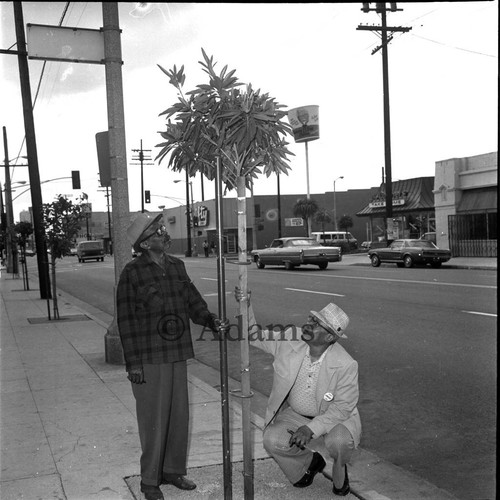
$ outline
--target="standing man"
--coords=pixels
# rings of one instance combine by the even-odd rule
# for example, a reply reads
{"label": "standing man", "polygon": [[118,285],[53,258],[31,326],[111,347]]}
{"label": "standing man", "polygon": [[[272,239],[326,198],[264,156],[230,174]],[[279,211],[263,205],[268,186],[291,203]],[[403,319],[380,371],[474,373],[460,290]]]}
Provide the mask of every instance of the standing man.
{"label": "standing man", "polygon": [[206,303],[187,274],[183,261],[166,253],[170,245],[170,238],[162,221],[161,214],[155,217],[147,213],[142,213],[136,218],[127,231],[127,236],[138,256],[126,265],[121,274],[117,288],[117,319],[128,375],[136,402],[137,421],[142,451],[141,460],[141,490],[145,495],[146,500],[163,500],[160,484],[171,484],[182,490],[196,489],[195,483],[185,477],[187,456],[189,411],[186,360],[194,356],[190,327],[190,321],[216,330],[219,323],[214,314],[210,313]]}
{"label": "standing man", "polygon": [[203,246],[205,257],[209,257],[209,245],[207,241],[208,240],[204,240]]}
{"label": "standing man", "polygon": [[[251,344],[273,355],[274,379],[267,407],[263,441],[265,449],[276,461],[294,487],[302,488],[310,486],[316,474],[324,469],[326,463],[320,451],[333,460],[333,495],[347,496],[350,492],[347,464],[360,441],[361,425],[357,404],[359,395],[358,380],[358,364],[337,341],[346,337],[344,333],[350,320],[341,308],[331,302],[319,312],[311,311],[307,321],[302,328],[289,328],[283,332],[261,330],[256,321],[249,295],[247,299],[250,340]],[[244,299],[238,287],[234,295],[238,301]]]}

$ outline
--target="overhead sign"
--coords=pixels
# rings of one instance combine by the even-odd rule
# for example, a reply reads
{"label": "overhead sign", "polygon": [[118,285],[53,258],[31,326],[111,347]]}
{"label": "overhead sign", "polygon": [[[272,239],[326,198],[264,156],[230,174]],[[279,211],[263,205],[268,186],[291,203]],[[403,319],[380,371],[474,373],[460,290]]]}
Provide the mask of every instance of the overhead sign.
{"label": "overhead sign", "polygon": [[319,106],[315,105],[309,105],[288,110],[288,119],[293,131],[295,142],[304,142],[319,139]]}
{"label": "overhead sign", "polygon": [[102,30],[56,26],[49,25],[27,24],[28,59],[35,59],[61,61],[80,63],[104,64],[104,35]]}

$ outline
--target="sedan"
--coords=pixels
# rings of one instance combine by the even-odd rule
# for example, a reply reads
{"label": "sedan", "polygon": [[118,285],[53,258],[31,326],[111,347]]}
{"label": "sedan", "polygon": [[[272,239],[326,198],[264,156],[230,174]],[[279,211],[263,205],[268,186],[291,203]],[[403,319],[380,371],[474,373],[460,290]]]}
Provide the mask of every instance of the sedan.
{"label": "sedan", "polygon": [[395,263],[399,267],[411,268],[416,264],[429,264],[435,268],[440,267],[443,262],[447,262],[451,258],[451,254],[450,250],[444,249],[440,249],[430,241],[410,239],[401,239],[393,241],[387,248],[378,248],[370,249],[368,253],[372,266],[377,268],[382,262]]}
{"label": "sedan", "polygon": [[251,251],[251,258],[256,264],[259,269],[263,269],[267,265],[274,265],[279,266],[283,265],[285,269],[290,270],[301,265],[305,265],[309,264],[316,265],[321,269],[326,269],[329,262],[338,262],[342,260],[342,255],[340,247],[328,246],[323,246],[318,243],[315,238],[299,237],[287,237],[273,240],[269,248]]}

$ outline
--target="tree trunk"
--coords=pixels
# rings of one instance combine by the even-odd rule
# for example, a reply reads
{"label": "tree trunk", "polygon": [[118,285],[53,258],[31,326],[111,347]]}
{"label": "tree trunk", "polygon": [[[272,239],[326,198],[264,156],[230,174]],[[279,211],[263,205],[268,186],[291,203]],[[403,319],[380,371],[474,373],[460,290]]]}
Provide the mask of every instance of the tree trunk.
{"label": "tree trunk", "polygon": [[58,309],[58,305],[56,289],[56,267],[55,256],[51,254],[51,263],[52,285],[52,289],[53,307],[53,311],[54,319],[59,320],[60,318]]}
{"label": "tree trunk", "polygon": [[[251,425],[251,397],[249,347],[248,330],[248,302],[244,300],[239,302],[240,322],[239,320],[240,333],[241,369],[242,426],[243,431],[244,493],[245,500],[252,500],[254,496],[253,483],[254,471],[253,471]],[[246,212],[246,189],[244,176],[239,176],[237,180],[237,202],[238,224],[238,242],[239,284],[243,297],[247,297],[248,291],[248,270]]]}

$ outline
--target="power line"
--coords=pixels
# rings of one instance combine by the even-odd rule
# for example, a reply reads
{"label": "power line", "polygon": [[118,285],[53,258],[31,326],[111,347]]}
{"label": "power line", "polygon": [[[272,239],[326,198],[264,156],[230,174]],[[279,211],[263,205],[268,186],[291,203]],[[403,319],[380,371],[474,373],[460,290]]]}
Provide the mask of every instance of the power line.
{"label": "power line", "polygon": [[440,45],[457,50],[463,51],[475,54],[493,58],[498,59],[498,56],[468,49],[463,48],[451,45],[424,37],[423,36],[412,33],[411,35],[418,38],[434,43]]}
{"label": "power line", "polygon": [[[33,101],[32,108],[34,109],[36,104],[44,74],[47,61],[44,61],[42,67],[41,73],[39,79],[36,92]],[[58,26],[61,26],[63,22],[71,2],[67,2],[65,6],[59,22]],[[24,136],[23,140],[18,152],[18,157],[20,156],[27,136]],[[12,165],[12,177],[14,173],[16,165]]]}

